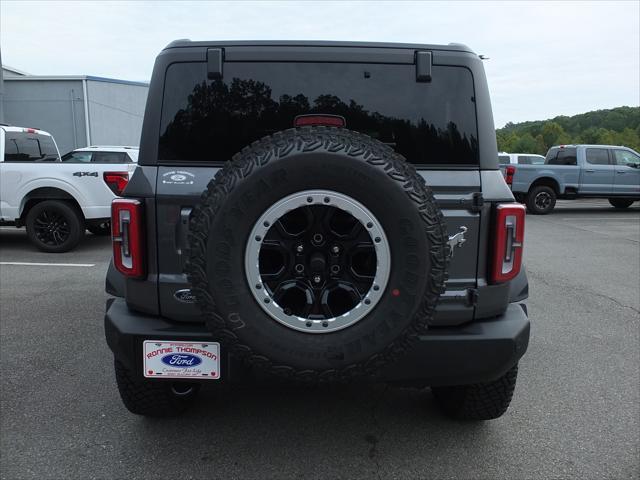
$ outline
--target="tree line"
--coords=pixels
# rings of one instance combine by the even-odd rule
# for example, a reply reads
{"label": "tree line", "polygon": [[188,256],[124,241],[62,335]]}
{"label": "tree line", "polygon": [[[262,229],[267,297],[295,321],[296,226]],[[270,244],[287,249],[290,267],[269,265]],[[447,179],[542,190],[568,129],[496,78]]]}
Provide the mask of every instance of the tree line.
{"label": "tree line", "polygon": [[499,151],[509,152],[546,154],[547,150],[554,145],[569,144],[593,144],[622,145],[640,152],[640,107],[632,107],[624,106],[611,109],[593,111],[573,116],[559,116],[549,120],[524,122],[515,124],[510,122],[500,129],[496,130]]}

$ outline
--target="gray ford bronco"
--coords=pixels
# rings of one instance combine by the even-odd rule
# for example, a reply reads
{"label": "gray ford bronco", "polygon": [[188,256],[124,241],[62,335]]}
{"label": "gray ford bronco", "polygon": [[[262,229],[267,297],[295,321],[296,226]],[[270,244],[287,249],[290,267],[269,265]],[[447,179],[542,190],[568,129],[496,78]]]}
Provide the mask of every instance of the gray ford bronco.
{"label": "gray ford bronco", "polygon": [[122,197],[112,205],[113,260],[107,275],[106,340],[114,355],[117,385],[124,404],[133,413],[151,416],[175,415],[190,407],[202,385],[285,381],[307,383],[370,381],[430,388],[446,415],[477,420],[497,418],[507,410],[515,387],[518,363],[529,343],[529,322],[523,301],[529,293],[523,265],[524,207],[516,203],[499,170],[496,139],[487,84],[481,59],[464,45],[422,45],[326,42],[172,42],[158,55],[152,76],[142,132],[138,166]]}

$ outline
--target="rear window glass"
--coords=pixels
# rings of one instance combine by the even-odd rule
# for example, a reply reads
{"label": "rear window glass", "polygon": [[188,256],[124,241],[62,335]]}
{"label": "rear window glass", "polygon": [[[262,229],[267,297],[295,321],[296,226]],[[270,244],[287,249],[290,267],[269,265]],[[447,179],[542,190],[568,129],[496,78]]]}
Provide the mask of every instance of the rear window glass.
{"label": "rear window glass", "polygon": [[57,161],[59,158],[57,150],[54,142],[50,136],[33,133],[19,132],[5,132],[5,162],[28,162]]}
{"label": "rear window glass", "polygon": [[586,159],[587,163],[595,165],[609,165],[609,160],[608,153],[607,149],[595,148],[588,148],[586,151]]}
{"label": "rear window glass", "polygon": [[546,158],[545,163],[555,165],[577,165],[576,147],[571,147],[569,148],[553,148],[548,151]]}
{"label": "rear window glass", "polygon": [[434,66],[430,83],[416,83],[414,65],[355,64],[339,63],[294,63],[272,62],[259,63],[227,62],[224,66],[224,79],[212,81],[206,79],[206,63],[177,63],[170,66],[166,73],[160,135],[159,160],[196,161],[225,161],[250,143],[266,135],[293,127],[294,118],[298,115],[313,113],[340,115],[346,119],[346,128],[362,132],[388,144],[414,164],[478,165],[478,146],[473,81],[472,75],[466,68]]}
{"label": "rear window glass", "polygon": [[499,164],[510,164],[510,158],[509,156],[501,155],[499,157],[498,156]]}
{"label": "rear window glass", "polygon": [[92,152],[82,151],[77,152],[70,152],[62,156],[62,162],[71,163],[87,163],[91,162]]}
{"label": "rear window glass", "polygon": [[94,152],[92,162],[95,163],[126,163],[131,162],[124,152],[109,152],[97,151]]}

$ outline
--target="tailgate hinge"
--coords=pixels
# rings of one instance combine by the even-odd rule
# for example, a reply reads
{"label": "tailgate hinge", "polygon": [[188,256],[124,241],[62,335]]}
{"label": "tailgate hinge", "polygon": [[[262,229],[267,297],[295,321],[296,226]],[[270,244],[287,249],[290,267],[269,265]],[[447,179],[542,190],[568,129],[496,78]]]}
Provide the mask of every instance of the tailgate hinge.
{"label": "tailgate hinge", "polygon": [[474,192],[471,198],[457,199],[438,199],[438,204],[440,208],[447,209],[465,209],[473,213],[477,213],[481,211],[484,204],[483,196],[481,192]]}

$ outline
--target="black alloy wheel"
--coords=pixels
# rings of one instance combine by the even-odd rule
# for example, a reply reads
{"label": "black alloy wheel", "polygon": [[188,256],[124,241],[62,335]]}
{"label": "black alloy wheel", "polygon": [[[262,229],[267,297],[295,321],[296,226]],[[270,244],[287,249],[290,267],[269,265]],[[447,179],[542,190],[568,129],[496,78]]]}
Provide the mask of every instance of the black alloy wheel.
{"label": "black alloy wheel", "polygon": [[84,222],[76,208],[67,202],[54,200],[48,200],[39,203],[32,207],[27,216],[25,224],[29,238],[36,247],[45,252],[58,253],[69,251],[79,243],[84,233]]}

